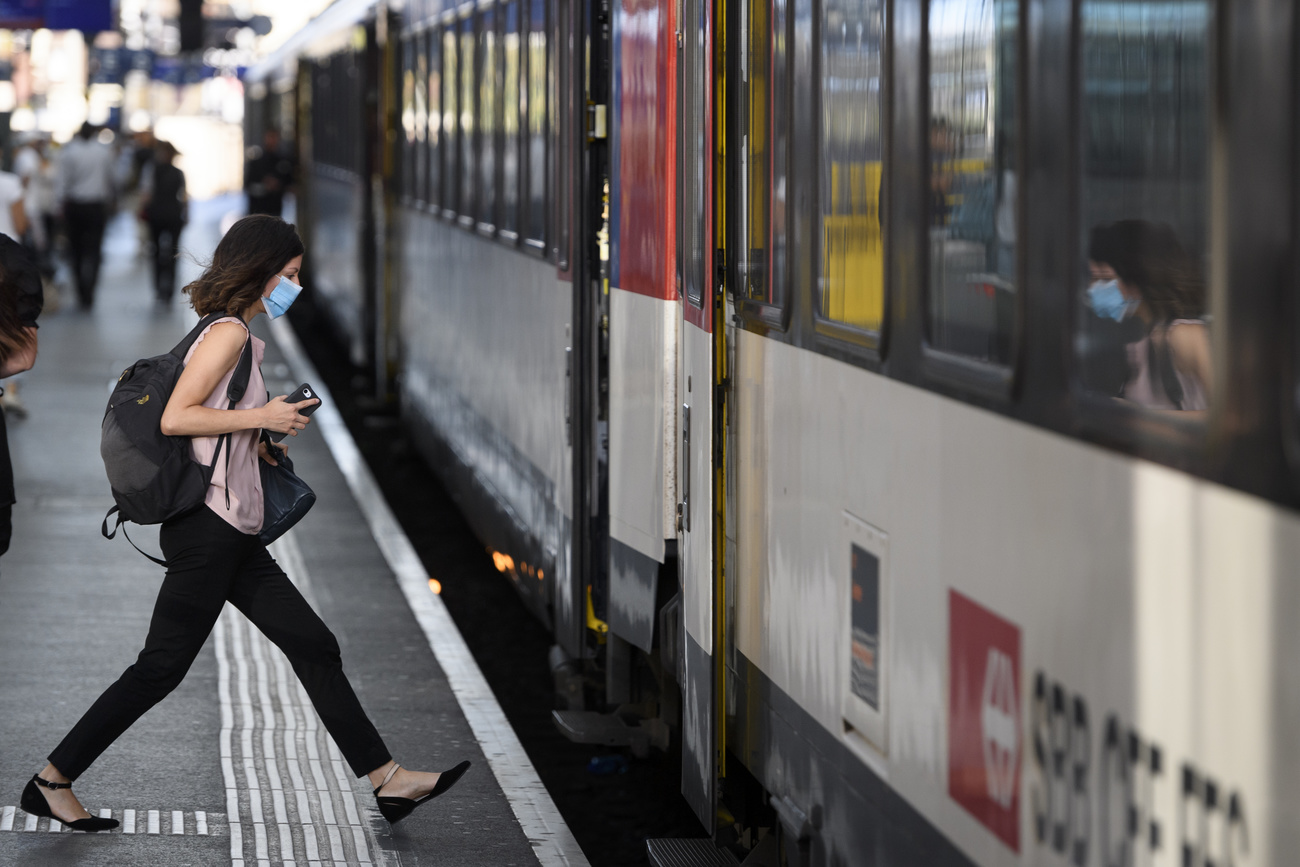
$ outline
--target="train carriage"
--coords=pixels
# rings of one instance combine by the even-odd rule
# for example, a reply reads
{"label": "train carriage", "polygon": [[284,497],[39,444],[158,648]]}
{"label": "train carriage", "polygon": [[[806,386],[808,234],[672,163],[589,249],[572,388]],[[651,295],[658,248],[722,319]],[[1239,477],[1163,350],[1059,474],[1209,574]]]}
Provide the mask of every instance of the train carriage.
{"label": "train carriage", "polygon": [[[337,133],[298,130],[310,225],[336,225],[322,279],[364,294],[312,286],[378,393],[396,392],[403,420],[463,504],[498,565],[555,635],[557,672],[580,672],[555,720],[572,738],[621,739],[638,751],[680,732],[683,794],[704,825],[699,864],[719,845],[758,864],[1278,865],[1298,846],[1295,677],[1289,667],[1300,535],[1296,379],[1300,12],[1276,0],[487,0],[469,5],[356,3],[340,43],[340,11],[274,60],[302,94],[350,51],[364,87],[332,93],[339,117],[357,117],[368,173],[349,193],[323,168]],[[1105,238],[1177,295],[1177,320],[1139,326],[1132,298],[1104,315],[1091,301]],[[1169,353],[1174,325],[1197,361],[1194,377]],[[274,113],[250,87],[250,119]],[[651,841],[656,865],[683,850]]]}

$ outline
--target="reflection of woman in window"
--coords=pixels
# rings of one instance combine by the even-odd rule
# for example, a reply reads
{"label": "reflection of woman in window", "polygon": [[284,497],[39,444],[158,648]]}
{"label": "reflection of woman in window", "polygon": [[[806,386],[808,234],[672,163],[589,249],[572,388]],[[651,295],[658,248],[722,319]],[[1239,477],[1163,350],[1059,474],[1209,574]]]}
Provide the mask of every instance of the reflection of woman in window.
{"label": "reflection of woman in window", "polygon": [[1204,311],[1204,287],[1195,265],[1169,226],[1138,220],[1122,220],[1100,230],[1106,238],[1106,261],[1094,264],[1108,266],[1116,279],[1094,283],[1087,295],[1096,315],[1118,320],[1133,317],[1143,326],[1139,338],[1126,344],[1128,375],[1120,394],[1123,398],[1157,410],[1205,411],[1211,387],[1210,354]]}

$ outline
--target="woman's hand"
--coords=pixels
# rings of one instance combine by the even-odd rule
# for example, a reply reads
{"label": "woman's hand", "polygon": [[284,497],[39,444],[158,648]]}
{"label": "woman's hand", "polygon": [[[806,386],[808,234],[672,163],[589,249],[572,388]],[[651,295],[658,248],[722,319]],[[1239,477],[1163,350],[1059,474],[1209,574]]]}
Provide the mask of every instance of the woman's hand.
{"label": "woman's hand", "polygon": [[274,448],[270,447],[265,440],[259,440],[258,447],[258,453],[259,457],[270,465],[274,466],[278,466],[277,454],[281,457],[287,457],[289,445],[283,442],[275,444]]}
{"label": "woman's hand", "polygon": [[264,416],[263,429],[296,436],[298,430],[304,429],[311,419],[301,414],[299,410],[320,403],[319,399],[313,398],[292,404],[286,401],[287,395],[279,395],[269,401],[262,409]]}

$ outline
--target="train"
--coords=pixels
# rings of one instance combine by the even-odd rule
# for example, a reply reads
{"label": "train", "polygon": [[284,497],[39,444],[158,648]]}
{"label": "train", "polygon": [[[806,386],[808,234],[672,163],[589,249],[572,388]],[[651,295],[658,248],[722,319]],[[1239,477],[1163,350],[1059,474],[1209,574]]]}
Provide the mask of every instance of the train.
{"label": "train", "polygon": [[[704,828],[698,841],[647,841],[651,864],[1254,866],[1289,864],[1300,847],[1300,680],[1291,668],[1300,600],[1300,356],[1296,353],[1300,264],[1300,11],[1276,0],[339,0],[245,76],[249,141],[274,128],[294,147],[309,291],[371,399],[392,406],[527,606],[554,635],[559,725],[571,738],[650,751],[681,740],[681,792]],[[1089,374],[1098,358],[1117,360],[1119,379]]]}

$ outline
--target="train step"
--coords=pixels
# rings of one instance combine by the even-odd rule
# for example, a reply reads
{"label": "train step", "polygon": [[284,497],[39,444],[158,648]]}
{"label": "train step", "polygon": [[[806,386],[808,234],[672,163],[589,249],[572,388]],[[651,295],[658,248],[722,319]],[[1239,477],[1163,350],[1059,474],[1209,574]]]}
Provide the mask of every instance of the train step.
{"label": "train step", "polygon": [[741,864],[732,853],[726,850],[717,848],[709,838],[659,838],[646,840],[648,860],[653,867],[737,867]]}
{"label": "train step", "polygon": [[603,714],[591,711],[573,710],[553,710],[552,714],[553,722],[562,734],[575,743],[630,747],[635,756],[642,758],[649,754],[650,745],[664,750],[667,746],[667,730],[660,720],[646,720],[636,724],[629,724],[617,713]]}

